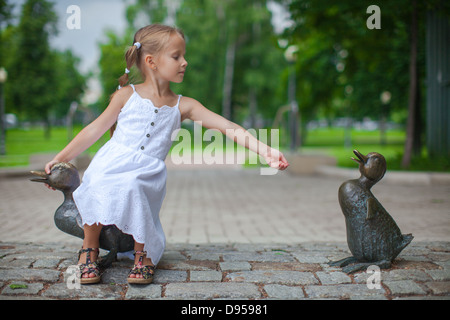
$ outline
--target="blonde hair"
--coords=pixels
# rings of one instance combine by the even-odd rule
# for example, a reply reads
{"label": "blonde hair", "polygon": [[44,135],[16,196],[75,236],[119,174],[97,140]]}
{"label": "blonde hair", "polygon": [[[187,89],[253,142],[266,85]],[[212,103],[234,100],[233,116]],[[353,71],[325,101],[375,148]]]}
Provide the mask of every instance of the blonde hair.
{"label": "blonde hair", "polygon": [[[170,37],[174,34],[179,34],[184,40],[184,34],[179,28],[158,24],[152,24],[139,29],[134,36],[133,45],[129,47],[125,54],[126,64],[126,69],[129,70],[135,65],[143,75],[142,62],[145,55],[149,54],[156,56],[164,50],[168,43]],[[119,79],[119,86],[122,87],[126,85],[129,80],[129,76],[126,71]],[[138,42],[140,46],[135,45]]]}
{"label": "blonde hair", "polygon": [[[118,89],[119,89],[127,84],[129,80],[129,70],[135,65],[143,76],[144,73],[142,67],[143,57],[148,54],[156,56],[164,50],[168,43],[169,39],[173,34],[177,34],[185,39],[184,34],[179,28],[158,24],[152,24],[139,29],[135,34],[133,42],[133,45],[128,48],[125,54],[126,66],[126,72],[118,79],[119,85]],[[115,123],[110,130],[110,136],[113,135],[116,125]],[[110,98],[111,100],[115,93],[113,93]]]}

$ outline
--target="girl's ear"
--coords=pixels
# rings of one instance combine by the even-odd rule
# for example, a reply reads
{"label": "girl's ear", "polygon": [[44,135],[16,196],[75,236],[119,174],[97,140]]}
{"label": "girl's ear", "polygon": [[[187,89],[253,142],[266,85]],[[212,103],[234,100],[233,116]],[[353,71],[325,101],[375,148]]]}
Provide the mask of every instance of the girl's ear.
{"label": "girl's ear", "polygon": [[154,57],[151,55],[146,55],[144,60],[146,65],[153,70],[157,69],[156,68],[156,65],[154,61]]}

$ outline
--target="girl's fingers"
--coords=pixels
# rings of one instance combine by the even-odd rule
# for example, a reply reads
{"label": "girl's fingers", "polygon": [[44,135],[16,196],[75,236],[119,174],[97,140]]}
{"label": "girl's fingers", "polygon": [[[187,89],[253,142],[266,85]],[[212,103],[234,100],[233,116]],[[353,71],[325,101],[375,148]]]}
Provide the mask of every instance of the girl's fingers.
{"label": "girl's fingers", "polygon": [[56,189],[52,187],[47,184],[45,184],[46,187],[51,190],[56,190]]}
{"label": "girl's fingers", "polygon": [[53,160],[49,162],[45,165],[45,172],[48,174],[52,173],[51,172],[51,168],[52,168],[54,164],[58,163],[57,161]]}

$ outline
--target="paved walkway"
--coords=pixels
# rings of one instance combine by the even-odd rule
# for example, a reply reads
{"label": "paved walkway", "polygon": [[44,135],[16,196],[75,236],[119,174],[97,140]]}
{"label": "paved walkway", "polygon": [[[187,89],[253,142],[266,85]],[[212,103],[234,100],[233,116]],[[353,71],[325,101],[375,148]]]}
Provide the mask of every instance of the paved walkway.
{"label": "paved walkway", "polygon": [[378,300],[397,299],[450,299],[450,257],[449,242],[415,242],[404,250],[391,269],[377,273],[360,272],[349,276],[336,268],[329,267],[326,262],[349,256],[345,243],[333,243],[271,244],[169,244],[155,274],[154,283],[145,286],[127,285],[126,276],[132,262],[126,258],[117,262],[103,273],[101,284],[80,286],[79,290],[71,279],[74,274],[70,266],[76,264],[75,252],[78,246],[60,244],[12,243],[2,242],[0,246],[0,299],[117,299],[124,300],[140,299],[183,300],[228,299],[233,300],[298,299],[302,300],[325,299],[374,299]]}
{"label": "paved walkway", "polygon": [[[348,256],[344,219],[337,201],[337,189],[344,179],[324,176],[294,176],[287,171],[271,176],[262,176],[257,169],[221,168],[206,167],[207,170],[169,167],[167,194],[161,212],[161,220],[166,233],[168,247],[156,273],[154,284],[144,287],[128,286],[124,280],[131,262],[127,259],[118,262],[106,272],[99,286],[83,286],[81,290],[68,290],[64,277],[64,271],[75,262],[75,253],[81,241],[60,231],[53,224],[53,213],[62,201],[62,194],[48,190],[39,184],[29,182],[25,176],[0,178],[0,217],[3,222],[0,226],[0,299],[32,298],[67,299],[91,298],[98,299],[221,299],[399,299],[431,298],[448,299],[450,295],[450,185],[429,186],[385,183],[381,182],[371,190],[392,215],[404,233],[412,233],[415,237],[412,243],[398,258],[392,269],[381,272],[381,288],[369,289],[365,283],[370,275],[364,272],[348,276],[336,268],[329,268],[324,262]],[[16,284],[24,284],[23,288],[11,289]]]}

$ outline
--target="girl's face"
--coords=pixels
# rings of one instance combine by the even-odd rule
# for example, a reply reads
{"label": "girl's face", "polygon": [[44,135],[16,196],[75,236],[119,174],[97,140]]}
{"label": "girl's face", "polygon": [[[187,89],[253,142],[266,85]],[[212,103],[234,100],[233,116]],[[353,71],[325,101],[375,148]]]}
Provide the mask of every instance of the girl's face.
{"label": "girl's face", "polygon": [[185,47],[185,41],[179,34],[174,34],[170,37],[168,45],[164,51],[154,58],[152,66],[154,71],[163,79],[172,82],[177,83],[181,83],[183,80],[185,71],[188,64],[184,57],[186,52]]}

